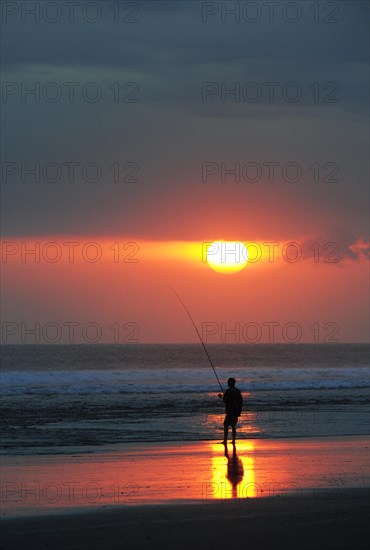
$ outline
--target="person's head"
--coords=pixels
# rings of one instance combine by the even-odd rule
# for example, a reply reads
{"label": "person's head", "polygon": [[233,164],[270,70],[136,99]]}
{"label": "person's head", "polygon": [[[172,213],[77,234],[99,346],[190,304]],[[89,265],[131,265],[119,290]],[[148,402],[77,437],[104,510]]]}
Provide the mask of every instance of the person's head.
{"label": "person's head", "polygon": [[228,382],[228,387],[235,387],[235,386],[236,381],[235,378],[231,378],[233,377],[229,378],[227,384]]}

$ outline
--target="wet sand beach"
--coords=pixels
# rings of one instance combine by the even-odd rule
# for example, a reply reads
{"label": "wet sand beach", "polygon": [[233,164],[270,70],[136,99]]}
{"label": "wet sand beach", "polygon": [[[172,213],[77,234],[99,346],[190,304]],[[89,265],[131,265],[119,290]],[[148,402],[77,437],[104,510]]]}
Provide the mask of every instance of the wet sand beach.
{"label": "wet sand beach", "polygon": [[259,544],[263,548],[309,548],[313,545],[328,548],[349,548],[355,540],[354,546],[359,549],[368,536],[369,490],[369,438],[365,436],[306,438],[271,440],[240,440],[234,449],[230,442],[226,453],[222,444],[213,441],[129,444],[113,448],[108,452],[74,453],[69,455],[4,457],[2,461],[2,515],[3,549],[82,548],[100,549],[139,548],[221,548],[233,540],[239,545]]}

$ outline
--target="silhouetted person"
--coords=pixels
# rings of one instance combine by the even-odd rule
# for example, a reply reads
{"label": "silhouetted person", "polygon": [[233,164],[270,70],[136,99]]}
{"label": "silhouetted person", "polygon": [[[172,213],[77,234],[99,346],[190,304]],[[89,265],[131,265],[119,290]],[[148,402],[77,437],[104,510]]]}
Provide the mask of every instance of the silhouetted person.
{"label": "silhouetted person", "polygon": [[236,447],[234,443],[233,448],[233,453],[231,458],[229,455],[228,450],[225,444],[225,456],[228,460],[227,469],[227,474],[226,476],[232,485],[232,497],[237,499],[237,488],[238,484],[242,481],[244,474],[244,470],[242,460],[237,456],[236,451]]}
{"label": "silhouetted person", "polygon": [[[235,444],[236,434],[236,425],[238,421],[238,417],[241,415],[243,400],[242,395],[239,389],[234,386],[236,382],[235,378],[228,378],[228,389],[224,392],[223,399],[225,406],[226,415],[223,423],[224,427],[224,438],[223,443],[227,444],[228,431],[228,427],[231,426],[232,430],[232,440]],[[223,395],[219,393],[220,397]]]}

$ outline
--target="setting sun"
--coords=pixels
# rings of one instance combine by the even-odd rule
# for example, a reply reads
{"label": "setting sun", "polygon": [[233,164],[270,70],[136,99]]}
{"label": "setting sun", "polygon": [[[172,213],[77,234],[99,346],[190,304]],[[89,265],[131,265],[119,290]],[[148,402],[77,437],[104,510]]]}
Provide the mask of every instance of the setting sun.
{"label": "setting sun", "polygon": [[236,241],[215,241],[206,246],[206,256],[207,262],[212,269],[220,273],[230,274],[240,271],[247,265],[248,259],[248,253],[246,248],[242,242]]}

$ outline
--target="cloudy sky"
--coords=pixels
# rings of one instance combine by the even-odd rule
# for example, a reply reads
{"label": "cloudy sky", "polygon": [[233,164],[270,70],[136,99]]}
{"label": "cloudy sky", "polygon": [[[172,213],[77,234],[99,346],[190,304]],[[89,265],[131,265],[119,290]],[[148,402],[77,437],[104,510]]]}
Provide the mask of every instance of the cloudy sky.
{"label": "cloudy sky", "polygon": [[[339,342],[367,340],[368,132],[368,5],[367,1],[309,2],[156,2],[137,2],[35,2],[2,2],[2,227],[4,296],[5,342],[33,340],[21,330],[52,323],[61,328],[65,342],[68,322],[78,323],[75,341],[84,341],[80,328],[88,322],[102,327],[102,341],[112,341],[114,322],[121,326],[125,337],[132,322],[140,342],[195,341],[196,337],[166,284],[174,286],[186,301],[200,327],[214,327],[211,341],[271,341],[267,327],[279,322],[273,342],[293,339],[296,325],[302,330],[301,341],[330,341],[331,332]],[[204,260],[204,243],[219,240],[253,242],[265,250],[263,259],[230,276],[213,271]],[[266,243],[278,243],[273,261],[266,260]],[[286,253],[298,251],[297,262]],[[41,343],[53,339],[41,334]],[[226,334],[233,327],[237,336]]]}

